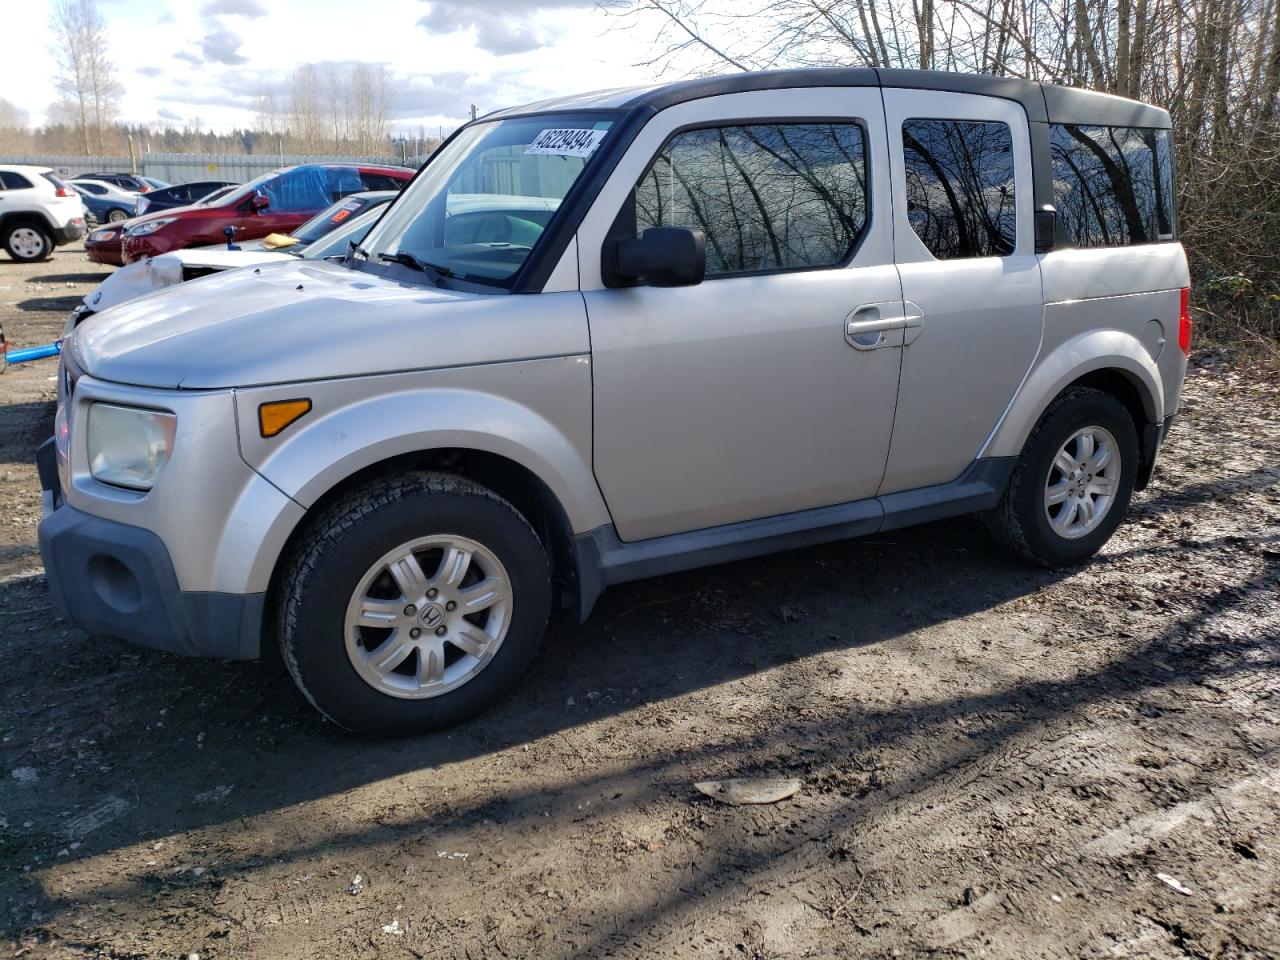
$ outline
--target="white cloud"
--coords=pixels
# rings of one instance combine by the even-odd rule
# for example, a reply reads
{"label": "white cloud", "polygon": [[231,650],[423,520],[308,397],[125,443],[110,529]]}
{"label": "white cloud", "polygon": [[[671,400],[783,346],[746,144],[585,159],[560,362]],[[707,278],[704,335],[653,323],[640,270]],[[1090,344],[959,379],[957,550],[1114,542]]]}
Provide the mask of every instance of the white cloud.
{"label": "white cloud", "polygon": [[475,43],[482,50],[498,56],[529,52],[554,43],[555,37],[550,31],[535,27],[534,18],[551,10],[592,6],[595,0],[487,0],[430,0],[427,13],[418,19],[417,24],[432,34],[451,34],[474,28]]}
{"label": "white cloud", "polygon": [[268,11],[266,7],[257,0],[209,0],[200,7],[200,13],[206,16],[240,16],[251,19],[267,16]]}
{"label": "white cloud", "polygon": [[205,35],[201,43],[201,50],[206,60],[227,65],[240,65],[248,62],[248,58],[238,52],[243,42],[236,34],[224,27],[216,27]]}
{"label": "white cloud", "polygon": [[[268,90],[287,101],[289,73],[302,62],[362,62],[384,65],[393,78],[393,122],[402,128],[450,129],[468,117],[472,103],[482,112],[575,92],[644,82],[652,79],[645,70],[629,66],[647,57],[643,39],[598,11],[591,0],[438,0],[429,6],[420,0],[377,0],[354,13],[349,0],[222,0],[208,13],[194,2],[159,6],[152,0],[124,0],[99,7],[108,22],[112,57],[125,88],[122,118],[142,122],[155,119],[162,108],[225,131],[252,123],[256,98]],[[56,95],[48,67],[47,7],[43,4],[14,4],[6,13],[6,34],[16,39],[6,46],[6,70],[33,80],[3,94],[39,122]],[[414,25],[423,19],[437,17],[439,29]],[[245,19],[256,3],[266,11],[249,22]]]}

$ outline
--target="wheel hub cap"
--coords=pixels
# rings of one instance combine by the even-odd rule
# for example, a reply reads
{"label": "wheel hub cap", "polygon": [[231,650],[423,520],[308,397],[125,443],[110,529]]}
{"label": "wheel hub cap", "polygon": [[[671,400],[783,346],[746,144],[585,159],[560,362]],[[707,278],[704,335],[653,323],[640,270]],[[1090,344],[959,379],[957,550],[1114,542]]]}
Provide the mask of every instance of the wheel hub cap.
{"label": "wheel hub cap", "polygon": [[1109,513],[1119,487],[1121,464],[1118,444],[1114,436],[1104,428],[1092,425],[1076,431],[1062,446],[1054,458],[1045,481],[1044,504],[1047,518],[1053,531],[1066,539],[1075,539],[1087,535],[1097,528]]}
{"label": "wheel hub cap", "polygon": [[22,257],[35,257],[43,252],[44,242],[40,234],[34,229],[22,227],[15,230],[11,235],[11,242],[14,248]]}
{"label": "wheel hub cap", "polygon": [[475,540],[452,534],[418,538],[389,551],[369,568],[358,583],[348,604],[344,627],[346,648],[350,661],[362,679],[381,692],[395,697],[416,699],[439,696],[469,681],[491,661],[506,635],[511,619],[513,600],[510,579],[496,555]]}

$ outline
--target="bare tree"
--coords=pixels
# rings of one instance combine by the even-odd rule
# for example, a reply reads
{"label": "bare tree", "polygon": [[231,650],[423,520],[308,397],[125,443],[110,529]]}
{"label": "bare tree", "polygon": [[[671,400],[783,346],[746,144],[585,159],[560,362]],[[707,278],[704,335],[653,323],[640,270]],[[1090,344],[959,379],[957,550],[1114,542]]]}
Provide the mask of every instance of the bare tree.
{"label": "bare tree", "polygon": [[283,137],[294,151],[372,154],[384,153],[391,147],[387,139],[392,91],[391,77],[384,65],[324,63],[299,65],[292,73],[288,111],[277,112],[274,96],[267,92],[260,96],[257,105],[257,126],[259,131]]}
{"label": "bare tree", "polygon": [[105,152],[107,131],[115,118],[123,88],[116,79],[110,56],[105,22],[97,10],[96,0],[56,0],[49,22],[55,37],[51,49],[58,70],[57,88],[75,119],[84,153],[88,155],[94,150]]}
{"label": "bare tree", "polygon": [[319,152],[324,139],[323,133],[324,125],[321,102],[321,93],[322,80],[315,64],[303,64],[295,69],[292,75],[289,120],[289,128],[292,142],[305,152]]}

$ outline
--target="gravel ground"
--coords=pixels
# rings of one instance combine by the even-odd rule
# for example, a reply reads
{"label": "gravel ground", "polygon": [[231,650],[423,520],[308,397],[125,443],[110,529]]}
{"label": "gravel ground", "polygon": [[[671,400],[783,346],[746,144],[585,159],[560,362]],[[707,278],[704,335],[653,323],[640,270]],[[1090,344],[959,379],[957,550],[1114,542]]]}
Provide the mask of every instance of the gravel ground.
{"label": "gravel ground", "polygon": [[[1277,957],[1280,947],[1280,395],[1274,382],[1198,354],[1159,475],[1103,554],[1088,567],[1058,574],[1024,567],[995,551],[970,520],[955,521],[613,589],[585,625],[558,622],[520,690],[489,714],[444,734],[399,742],[355,741],[316,719],[275,657],[256,663],[194,662],[79,633],[54,616],[35,544],[40,497],[31,454],[51,427],[53,363],[10,368],[0,387],[0,956],[137,958],[682,957]],[[48,341],[100,271],[67,247],[51,263],[23,267],[0,258],[0,320],[16,345]],[[726,807],[695,792],[694,781],[729,776],[796,776],[802,792],[771,807]]]}

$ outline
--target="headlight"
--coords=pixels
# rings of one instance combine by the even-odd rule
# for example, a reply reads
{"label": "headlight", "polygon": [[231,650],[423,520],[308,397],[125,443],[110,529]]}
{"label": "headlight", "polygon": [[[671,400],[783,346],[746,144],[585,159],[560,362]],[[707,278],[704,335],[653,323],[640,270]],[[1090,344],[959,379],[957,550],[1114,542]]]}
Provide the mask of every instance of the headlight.
{"label": "headlight", "polygon": [[176,429],[176,416],[170,413],[95,402],[88,411],[87,437],[90,471],[95,478],[105,483],[140,490],[150,490],[171,453]]}
{"label": "headlight", "polygon": [[173,222],[177,218],[161,218],[157,220],[144,223],[126,230],[126,235],[132,237],[148,235]]}
{"label": "headlight", "polygon": [[116,235],[116,230],[112,229],[100,229],[91,233],[88,239],[94,242],[104,242],[114,238]]}

